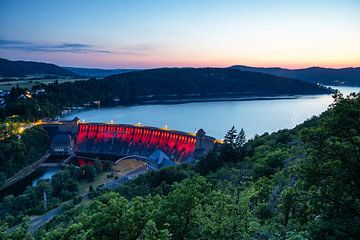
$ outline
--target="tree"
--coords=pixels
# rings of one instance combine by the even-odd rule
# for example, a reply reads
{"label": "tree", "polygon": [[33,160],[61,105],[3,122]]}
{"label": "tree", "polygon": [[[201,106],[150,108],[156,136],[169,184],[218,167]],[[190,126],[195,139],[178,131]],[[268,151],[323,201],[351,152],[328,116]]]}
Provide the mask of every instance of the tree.
{"label": "tree", "polygon": [[95,158],[94,163],[94,167],[97,174],[101,173],[103,170],[103,165],[99,160],[98,158]]}
{"label": "tree", "polygon": [[86,165],[81,168],[83,176],[90,182],[92,182],[94,179],[96,175],[96,172],[94,167],[90,165]]}
{"label": "tree", "polygon": [[143,237],[140,239],[147,240],[169,240],[171,239],[171,235],[169,231],[166,229],[161,230],[159,231],[156,226],[155,222],[153,220],[149,220],[146,224],[143,233]]}
{"label": "tree", "polygon": [[246,142],[246,137],[245,132],[243,128],[242,127],[239,133],[236,137],[235,142],[235,146],[237,149],[241,149],[244,145]]}
{"label": "tree", "polygon": [[237,131],[233,125],[232,128],[225,134],[224,139],[224,143],[221,149],[219,158],[220,162],[233,162],[237,161],[239,156],[237,151],[235,142],[236,142],[237,135]]}
{"label": "tree", "polygon": [[192,230],[195,223],[196,217],[197,212],[210,190],[210,184],[206,182],[206,180],[204,177],[196,176],[190,179],[186,179],[180,183],[175,185],[175,187],[164,200],[160,208],[161,210],[156,217],[159,224],[164,223],[169,223],[170,227],[170,231],[174,239],[186,239]]}
{"label": "tree", "polygon": [[9,239],[16,240],[33,240],[34,238],[31,234],[27,232],[25,226],[23,226],[16,228],[13,232],[9,237]]}
{"label": "tree", "polygon": [[196,169],[202,176],[206,175],[210,172],[214,172],[223,165],[223,163],[219,157],[218,153],[214,151],[212,151],[205,156],[201,157],[199,161],[197,161],[196,165]]}
{"label": "tree", "polygon": [[302,191],[306,192],[307,201],[309,205],[307,209],[309,216],[316,216],[316,217],[305,219],[307,222],[307,227],[313,238],[318,239],[332,238],[335,239],[354,239],[360,235],[360,207],[359,203],[360,195],[360,157],[359,153],[360,149],[360,94],[352,94],[346,98],[339,94],[335,94],[335,102],[327,112],[317,121],[316,125],[302,130],[301,137],[305,147],[306,157],[300,162],[294,173],[299,179],[299,185]]}
{"label": "tree", "polygon": [[55,175],[52,176],[51,183],[53,190],[53,196],[58,197],[62,200],[67,200],[73,197],[78,190],[78,185],[76,179],[73,178],[69,169],[59,170]]}
{"label": "tree", "polygon": [[235,140],[235,147],[239,154],[239,158],[242,159],[243,159],[245,155],[245,151],[244,146],[246,142],[246,137],[245,132],[243,128],[241,128],[241,129]]}
{"label": "tree", "polygon": [[237,134],[237,129],[236,131],[235,126],[231,126],[233,127],[229,130],[228,131],[224,137],[224,144],[230,145],[233,148],[237,147],[235,146],[235,142]]}

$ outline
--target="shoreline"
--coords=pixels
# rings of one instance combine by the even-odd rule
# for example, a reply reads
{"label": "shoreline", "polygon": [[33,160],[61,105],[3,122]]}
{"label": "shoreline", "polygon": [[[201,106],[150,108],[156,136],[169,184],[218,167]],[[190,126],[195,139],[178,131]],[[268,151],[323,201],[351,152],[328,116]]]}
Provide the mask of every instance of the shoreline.
{"label": "shoreline", "polygon": [[[143,101],[138,103],[132,104],[121,105],[107,106],[102,107],[101,109],[117,108],[128,107],[140,106],[153,105],[165,105],[170,104],[168,105],[186,104],[191,103],[214,102],[219,102],[242,101],[256,101],[279,100],[284,100],[304,98],[313,98],[316,96],[327,95],[331,95],[331,93],[322,93],[320,94],[305,94],[283,95],[272,95],[239,97],[208,97],[196,98],[170,99],[160,99]],[[97,109],[96,107],[86,107],[80,110],[75,110],[59,117],[63,119],[70,115],[80,112]]]}
{"label": "shoreline", "polygon": [[[325,95],[329,95],[327,94],[313,94],[309,95],[284,95],[264,96],[242,97],[220,97],[198,98],[192,98],[174,99],[160,100],[162,99],[145,101],[137,104],[129,105],[122,105],[125,106],[137,106],[146,105],[167,104],[180,104],[189,103],[210,102],[217,102],[238,101],[250,101],[265,100],[263,101],[270,100],[276,100],[297,99],[303,97],[310,96]],[[116,106],[119,107],[123,107],[121,106]]]}

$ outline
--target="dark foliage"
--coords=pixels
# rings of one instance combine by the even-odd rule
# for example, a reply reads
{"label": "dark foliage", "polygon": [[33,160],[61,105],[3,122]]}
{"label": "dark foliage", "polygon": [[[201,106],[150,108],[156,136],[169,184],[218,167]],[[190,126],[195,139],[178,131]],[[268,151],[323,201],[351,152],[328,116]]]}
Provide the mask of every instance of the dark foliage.
{"label": "dark foliage", "polygon": [[9,77],[16,77],[28,75],[39,74],[44,74],[64,76],[74,77],[78,76],[76,73],[72,72],[53,64],[35,62],[27,61],[11,61],[6,59],[0,58],[0,76]]}
{"label": "dark foliage", "polygon": [[244,66],[234,66],[230,68],[242,70],[244,71],[257,72],[271,74],[277,76],[299,79],[305,81],[313,83],[319,83],[332,86],[335,85],[360,86],[360,67],[336,69],[330,68],[313,67],[302,69],[295,69],[273,68],[260,68]]}
{"label": "dark foliage", "polygon": [[6,179],[10,177],[23,168],[30,165],[41,158],[47,150],[49,141],[47,132],[41,127],[36,127],[26,129],[22,134],[18,136],[14,135],[0,142],[0,178],[1,180],[0,185],[2,185]]}

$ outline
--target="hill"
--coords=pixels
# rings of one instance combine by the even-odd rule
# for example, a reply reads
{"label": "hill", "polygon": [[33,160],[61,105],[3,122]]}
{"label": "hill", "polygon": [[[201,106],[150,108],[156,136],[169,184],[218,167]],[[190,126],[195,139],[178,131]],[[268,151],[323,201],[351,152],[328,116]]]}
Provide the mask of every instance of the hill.
{"label": "hill", "polygon": [[23,61],[11,61],[6,59],[0,58],[0,76],[5,77],[22,77],[30,75],[53,75],[71,77],[78,77],[78,74],[74,73],[70,71],[53,64],[43,63],[39,62]]}
{"label": "hill", "polygon": [[360,67],[350,68],[343,68],[339,69],[329,68],[313,67],[302,69],[288,69],[275,67],[271,68],[252,67],[239,65],[236,65],[229,68],[245,71],[257,72],[270,74],[278,76],[298,79],[309,82],[314,83],[319,83],[325,85],[331,85],[335,86],[339,85],[350,86],[360,86]]}
{"label": "hill", "polygon": [[132,72],[110,76],[106,78],[100,84],[105,87],[109,87],[109,91],[115,94],[119,91],[123,92],[125,91],[116,86],[126,86],[136,98],[147,99],[168,98],[185,96],[187,97],[240,96],[261,96],[285,94],[306,94],[329,93],[329,90],[318,86],[314,84],[305,82],[299,80],[275,76],[267,74],[241,71],[234,69],[212,68],[163,68],[159,69],[155,69]]}
{"label": "hill", "polygon": [[63,68],[72,72],[79,75],[89,77],[103,78],[108,76],[122,73],[126,73],[132,71],[138,71],[135,69],[107,69],[89,68],[85,68],[67,67],[63,67]]}
{"label": "hill", "polygon": [[225,98],[253,97],[262,96],[296,95],[311,94],[324,94],[331,93],[331,90],[317,85],[299,80],[280,77],[267,74],[248,72],[242,71],[235,69],[213,68],[163,68],[138,71],[114,75],[99,80],[93,79],[86,81],[80,81],[47,86],[45,97],[48,95],[49,101],[53,99],[67,106],[80,105],[86,103],[91,103],[95,100],[100,100],[103,106],[144,103],[158,101],[174,101],[172,102]]}
{"label": "hill", "polygon": [[[330,94],[332,90],[315,84],[293,79],[275,76],[267,74],[248,72],[235,69],[219,68],[161,68],[131,72],[110,76],[104,79],[93,79],[71,82],[43,84],[33,87],[33,89],[42,88],[46,92],[25,101],[19,101],[18,98],[24,93],[24,89],[13,92],[6,101],[6,107],[0,112],[1,116],[20,115],[27,119],[46,117],[59,115],[63,108],[77,106],[92,106],[98,99],[102,106],[113,106],[160,102],[184,102],[218,100],[260,97],[268,97],[315,94]],[[37,106],[41,106],[40,110]]]}

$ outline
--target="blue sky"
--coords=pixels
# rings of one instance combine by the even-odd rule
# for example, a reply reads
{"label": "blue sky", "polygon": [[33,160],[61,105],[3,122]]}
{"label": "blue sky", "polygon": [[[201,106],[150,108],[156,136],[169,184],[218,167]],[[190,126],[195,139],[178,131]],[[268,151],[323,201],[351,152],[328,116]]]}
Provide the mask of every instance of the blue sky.
{"label": "blue sky", "polygon": [[360,1],[258,1],[172,0],[124,1],[118,0],[96,1],[74,0],[70,1],[48,0],[0,0],[0,57],[50,62],[61,65],[72,66],[114,68],[145,68],[167,66],[226,66],[236,64],[262,66],[304,67],[313,65],[334,67],[353,66],[360,66]]}

